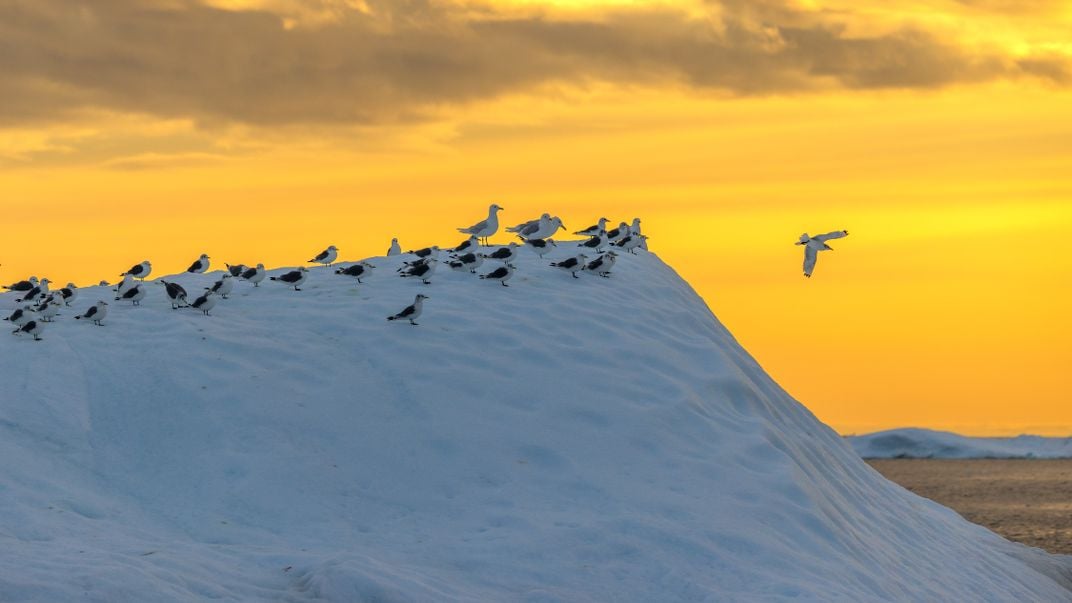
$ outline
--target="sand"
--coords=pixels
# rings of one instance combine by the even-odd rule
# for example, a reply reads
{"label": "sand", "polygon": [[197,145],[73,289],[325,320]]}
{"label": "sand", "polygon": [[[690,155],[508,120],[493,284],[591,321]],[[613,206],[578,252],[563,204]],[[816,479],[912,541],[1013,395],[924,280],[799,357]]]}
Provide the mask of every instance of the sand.
{"label": "sand", "polygon": [[888,459],[867,462],[889,479],[920,495],[934,500],[955,510],[967,519],[984,526],[1011,540],[1038,547],[1053,553],[1072,554],[1072,460],[1011,459],[1007,460],[976,459],[966,460],[938,459]]}

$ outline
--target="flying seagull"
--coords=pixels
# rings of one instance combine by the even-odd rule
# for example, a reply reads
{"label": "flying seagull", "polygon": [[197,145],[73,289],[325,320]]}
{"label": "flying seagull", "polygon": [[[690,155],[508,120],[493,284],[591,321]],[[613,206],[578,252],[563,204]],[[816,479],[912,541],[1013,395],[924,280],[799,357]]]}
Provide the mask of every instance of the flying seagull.
{"label": "flying seagull", "polygon": [[825,241],[846,237],[850,233],[846,230],[841,231],[836,231],[811,237],[806,233],[802,234],[796,245],[801,245],[805,246],[805,254],[803,266],[804,277],[811,277],[816,264],[818,252],[832,249]]}

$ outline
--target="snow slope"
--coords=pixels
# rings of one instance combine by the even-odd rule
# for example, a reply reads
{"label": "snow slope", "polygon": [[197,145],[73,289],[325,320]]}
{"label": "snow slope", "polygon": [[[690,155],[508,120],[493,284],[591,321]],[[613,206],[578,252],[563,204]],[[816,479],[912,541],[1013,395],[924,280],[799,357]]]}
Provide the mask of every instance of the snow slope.
{"label": "snow slope", "polygon": [[912,428],[890,430],[846,438],[856,452],[863,458],[946,458],[955,459],[978,458],[1072,458],[1072,438],[1062,438],[1027,435],[1005,438],[968,437],[949,432]]}
{"label": "snow slope", "polygon": [[[364,285],[316,267],[302,293],[268,281],[255,289],[244,282],[207,317],[190,310],[172,311],[160,290],[136,308],[114,302],[105,328],[73,321],[69,310],[38,341],[2,334],[0,348],[4,394],[0,412],[0,601],[489,601],[960,600],[1051,601],[1072,599],[1069,561],[1009,542],[883,479],[766,375],[683,280],[653,254],[622,257],[611,278],[571,278],[524,251],[510,288],[443,269],[428,286],[394,276],[398,257],[372,259],[381,267]],[[430,295],[419,327],[384,320],[420,292]],[[109,292],[86,289],[75,306],[82,309]],[[186,285],[209,283],[215,274],[177,276]]]}

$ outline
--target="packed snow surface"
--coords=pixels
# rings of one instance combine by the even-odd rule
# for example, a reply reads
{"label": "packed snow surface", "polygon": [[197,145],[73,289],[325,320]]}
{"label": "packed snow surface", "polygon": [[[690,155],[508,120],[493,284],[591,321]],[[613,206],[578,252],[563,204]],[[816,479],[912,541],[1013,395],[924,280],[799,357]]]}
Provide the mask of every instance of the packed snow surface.
{"label": "packed snow surface", "polygon": [[862,458],[941,458],[956,459],[979,458],[1072,458],[1072,438],[1063,438],[1022,435],[1014,437],[970,437],[948,432],[911,428],[890,430],[845,438]]}
{"label": "packed snow surface", "polygon": [[[30,337],[0,336],[3,395],[0,416],[0,601],[458,601],[607,602],[795,600],[1069,601],[1069,562],[1008,541],[885,480],[766,375],[683,280],[653,254],[622,255],[609,279],[583,273],[578,280],[546,263],[575,253],[567,244],[543,261],[524,251],[509,288],[440,266],[430,285],[396,277],[395,268],[406,256],[371,259],[379,266],[363,285],[317,266],[300,292],[276,282],[243,283],[207,317],[190,309],[173,311],[157,283],[140,307],[113,301],[110,289],[88,287],[36,343]],[[417,291],[428,295],[418,326],[384,320],[412,302]],[[100,297],[112,304],[104,327],[71,319]],[[193,295],[220,274],[175,276]],[[0,304],[9,310],[15,295],[3,295]]]}

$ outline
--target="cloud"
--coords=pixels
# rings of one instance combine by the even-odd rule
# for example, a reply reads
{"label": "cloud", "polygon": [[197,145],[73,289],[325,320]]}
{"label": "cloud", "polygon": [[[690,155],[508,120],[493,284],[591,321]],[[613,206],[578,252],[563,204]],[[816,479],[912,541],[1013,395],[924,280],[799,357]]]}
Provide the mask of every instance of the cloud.
{"label": "cloud", "polygon": [[[1067,85],[1069,68],[1067,56],[1014,57],[974,50],[920,29],[902,28],[868,35],[850,34],[835,12],[797,10],[786,3],[731,0],[710,4],[708,14],[699,16],[662,7],[606,10],[566,18],[420,0],[354,2],[319,0],[309,3],[310,22],[302,21],[297,0],[271,3],[179,0],[5,0],[0,5],[0,127],[69,120],[83,111],[105,110],[193,120],[200,125],[378,124],[422,120],[446,107],[523,91],[550,83],[682,84],[696,89],[745,96],[832,88],[924,88],[1029,75]],[[288,7],[285,13],[272,11],[272,4]]]}

